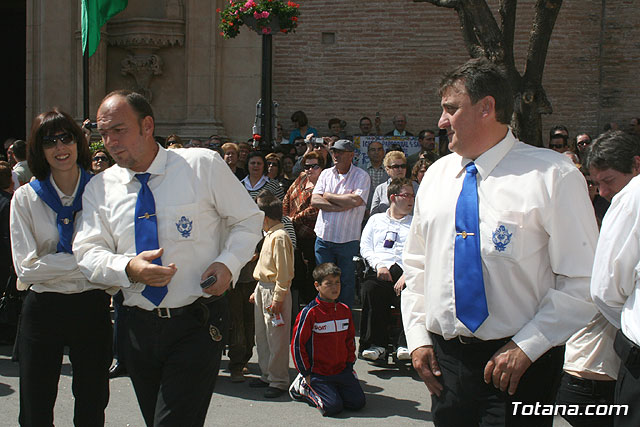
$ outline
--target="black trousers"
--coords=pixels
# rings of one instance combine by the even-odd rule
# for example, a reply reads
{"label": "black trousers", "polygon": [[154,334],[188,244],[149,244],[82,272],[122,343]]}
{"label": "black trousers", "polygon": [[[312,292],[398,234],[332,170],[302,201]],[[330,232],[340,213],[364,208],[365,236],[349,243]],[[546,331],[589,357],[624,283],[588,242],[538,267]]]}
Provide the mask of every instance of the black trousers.
{"label": "black trousers", "polygon": [[519,411],[514,415],[514,402],[521,402],[520,405],[548,405],[553,404],[559,384],[564,358],[564,347],[555,347],[544,354],[530,366],[520,380],[516,393],[512,396],[484,382],[484,367],[495,352],[510,340],[506,339],[468,344],[463,344],[457,339],[445,340],[440,335],[431,334],[435,352],[441,371],[440,381],[444,388],[440,397],[432,396],[432,410],[434,425],[439,426],[514,426],[518,427],[527,426],[535,427],[552,426],[554,416],[522,416]]}
{"label": "black trousers", "polygon": [[229,370],[232,372],[242,370],[252,357],[255,338],[255,332],[254,305],[248,301],[256,286],[256,281],[252,282],[240,282],[236,283],[235,287],[229,290],[228,295],[231,322],[228,358],[229,356]]}
{"label": "black trousers", "polygon": [[614,347],[616,352],[621,359],[621,363],[616,383],[614,400],[616,405],[628,405],[628,414],[622,413],[614,415],[614,426],[621,427],[631,426],[635,427],[640,426],[640,408],[637,403],[640,402],[640,348],[628,338],[618,329],[614,343]]}
{"label": "black trousers", "polygon": [[109,297],[102,289],[75,294],[63,294],[50,292],[40,293],[29,291],[24,301],[18,338],[20,381],[20,410],[19,421],[22,426],[53,426],[53,411],[57,394],[64,347],[69,346],[69,357],[73,371],[72,390],[75,399],[74,412],[74,425],[79,426],[102,426],[105,421],[104,413],[109,398],[108,371],[112,357],[112,330],[109,312]]}
{"label": "black trousers", "polygon": [[[400,308],[400,296],[396,295],[393,282],[387,281],[383,281],[376,278],[370,277],[361,284],[361,293],[362,309],[361,314],[359,347],[360,351],[364,350],[373,345],[386,348],[391,339],[389,331],[392,327],[391,306]],[[406,346],[406,338],[404,332],[404,328],[400,328],[399,336],[397,337],[397,342],[393,342],[394,345],[402,346]]]}
{"label": "black trousers", "polygon": [[129,307],[125,345],[125,362],[132,381],[141,411],[147,426],[178,426],[182,427],[203,426],[219,370],[224,338],[227,334],[228,316],[228,306],[227,297],[208,304],[195,303],[182,314],[168,318],[161,318],[154,314],[134,307]]}
{"label": "black trousers", "polygon": [[[565,372],[563,372],[555,404],[564,405],[579,405],[581,414],[585,413],[587,405],[608,405],[613,404],[615,387],[615,381],[591,380],[577,377]],[[605,416],[601,415],[572,415],[564,414],[563,417],[574,427],[608,427],[613,426],[613,416],[609,415]]]}

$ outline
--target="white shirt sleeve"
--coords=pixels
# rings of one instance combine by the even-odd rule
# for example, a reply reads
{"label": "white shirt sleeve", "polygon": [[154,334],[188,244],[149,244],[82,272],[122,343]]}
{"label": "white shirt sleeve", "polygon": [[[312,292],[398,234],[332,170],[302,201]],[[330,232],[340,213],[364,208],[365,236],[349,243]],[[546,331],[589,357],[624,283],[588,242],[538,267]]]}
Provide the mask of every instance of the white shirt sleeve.
{"label": "white shirt sleeve", "polygon": [[621,328],[621,315],[624,304],[633,292],[638,280],[640,268],[639,262],[640,246],[640,227],[638,213],[633,207],[636,203],[630,204],[618,193],[604,218],[596,251],[591,284],[591,293],[594,303],[607,319],[611,323],[617,328]]}

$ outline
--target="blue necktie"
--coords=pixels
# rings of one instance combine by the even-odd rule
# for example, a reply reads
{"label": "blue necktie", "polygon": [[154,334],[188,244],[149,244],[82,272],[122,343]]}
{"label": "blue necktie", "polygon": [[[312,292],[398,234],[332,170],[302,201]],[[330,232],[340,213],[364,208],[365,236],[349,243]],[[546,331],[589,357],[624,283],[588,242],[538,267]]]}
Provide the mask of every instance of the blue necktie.
{"label": "blue necktie", "polygon": [[475,163],[471,162],[465,166],[466,172],[462,188],[457,202],[455,222],[456,230],[454,266],[454,278],[456,311],[457,317],[470,331],[475,332],[488,316],[488,311],[483,278],[480,245],[477,182],[476,178],[477,170]]}
{"label": "blue necktie", "polygon": [[[156,209],[153,194],[147,184],[150,177],[149,173],[135,175],[140,182],[141,186],[137,199],[135,211],[135,235],[136,253],[138,254],[144,251],[159,249]],[[168,292],[167,287],[158,287],[146,286],[142,294],[155,305],[158,306],[164,298]],[[162,265],[161,258],[156,258],[152,262],[158,265]]]}

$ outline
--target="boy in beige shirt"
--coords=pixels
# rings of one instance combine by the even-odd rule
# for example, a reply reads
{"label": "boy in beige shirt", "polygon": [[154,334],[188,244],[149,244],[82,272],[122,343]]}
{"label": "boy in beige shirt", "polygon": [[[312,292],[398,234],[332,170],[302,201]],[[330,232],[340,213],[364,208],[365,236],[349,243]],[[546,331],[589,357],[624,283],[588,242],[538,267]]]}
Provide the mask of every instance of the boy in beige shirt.
{"label": "boy in beige shirt", "polygon": [[282,212],[282,202],[266,189],[259,194],[256,200],[258,206],[265,214],[263,229],[266,233],[258,262],[254,271],[254,277],[258,282],[252,297],[255,301],[255,329],[258,360],[261,371],[261,377],[250,384],[253,387],[267,387],[264,394],[265,398],[277,398],[288,390],[289,380],[288,370],[289,364],[289,354],[288,347],[290,334],[292,301],[289,288],[294,275],[294,255],[292,243],[281,222]]}

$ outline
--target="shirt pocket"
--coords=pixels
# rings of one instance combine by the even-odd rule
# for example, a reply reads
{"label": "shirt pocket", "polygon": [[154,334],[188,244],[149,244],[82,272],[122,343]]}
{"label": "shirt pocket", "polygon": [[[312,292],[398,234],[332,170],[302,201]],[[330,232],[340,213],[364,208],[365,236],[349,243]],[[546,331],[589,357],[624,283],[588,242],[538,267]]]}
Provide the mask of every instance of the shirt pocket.
{"label": "shirt pocket", "polygon": [[168,206],[163,208],[161,212],[161,217],[164,223],[161,228],[165,234],[164,238],[172,242],[193,242],[201,231],[196,217],[197,212],[197,203],[174,206]]}
{"label": "shirt pocket", "polygon": [[481,222],[482,250],[484,256],[489,256],[502,257],[517,260],[522,257],[523,245],[523,229],[525,216],[523,212],[513,211],[500,211],[492,213],[486,221]]}

